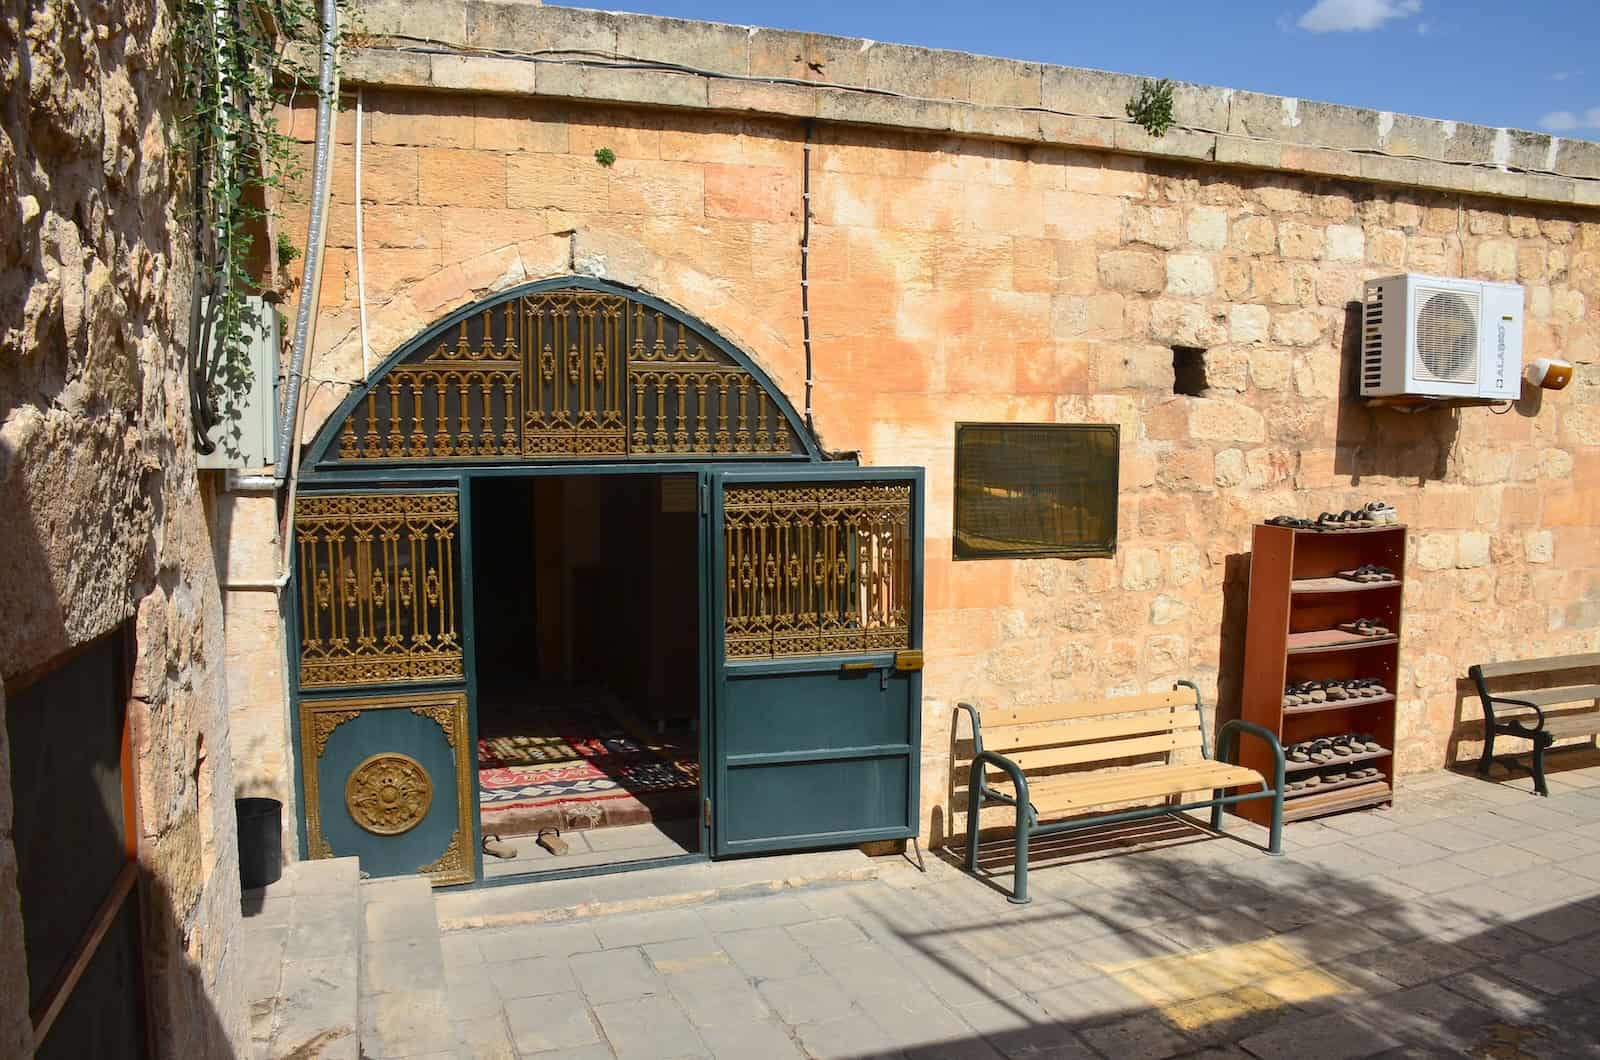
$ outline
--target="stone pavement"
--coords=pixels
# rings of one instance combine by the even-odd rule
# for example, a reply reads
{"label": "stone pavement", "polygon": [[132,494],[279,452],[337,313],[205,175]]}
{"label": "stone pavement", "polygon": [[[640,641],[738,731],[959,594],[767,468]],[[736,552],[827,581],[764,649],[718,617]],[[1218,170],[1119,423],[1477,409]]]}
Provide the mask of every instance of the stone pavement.
{"label": "stone pavement", "polygon": [[[1271,858],[1239,840],[1159,823],[1085,841],[1062,837],[1037,843],[1032,905],[1015,908],[990,886],[931,856],[924,876],[903,859],[884,863],[876,880],[645,913],[452,931],[441,938],[445,980],[458,1055],[476,1057],[646,1058],[947,1057],[968,1060],[1198,1056],[1315,1059],[1375,1056],[1600,1057],[1600,766],[1562,769],[1559,755],[1548,800],[1528,795],[1526,780],[1496,783],[1440,772],[1404,784],[1398,808],[1291,824],[1283,858]],[[1009,887],[1003,842],[983,854]],[[1230,835],[1259,840],[1261,831],[1234,820]]]}

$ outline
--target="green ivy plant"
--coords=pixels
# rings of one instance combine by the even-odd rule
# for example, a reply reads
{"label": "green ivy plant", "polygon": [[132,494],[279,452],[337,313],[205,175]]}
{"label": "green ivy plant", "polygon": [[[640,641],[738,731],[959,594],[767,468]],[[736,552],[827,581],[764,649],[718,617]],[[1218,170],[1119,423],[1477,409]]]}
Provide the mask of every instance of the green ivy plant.
{"label": "green ivy plant", "polygon": [[600,147],[594,152],[594,156],[597,163],[603,167],[610,168],[615,162],[617,157],[614,151],[608,147]]}
{"label": "green ivy plant", "polygon": [[[296,93],[316,95],[317,72],[294,59],[297,52],[316,56],[321,30],[316,0],[174,0],[174,57],[178,100],[174,135],[180,172],[193,191],[184,209],[196,239],[196,287],[202,295],[201,324],[189,350],[195,442],[203,453],[214,448],[209,432],[220,422],[229,421],[222,440],[232,452],[239,436],[240,407],[253,382],[249,353],[251,338],[263,324],[247,297],[259,291],[253,269],[253,237],[264,219],[265,189],[281,189],[297,175],[299,161],[290,138],[279,129],[272,106]],[[281,237],[275,249],[279,266],[288,264],[300,251]]]}
{"label": "green ivy plant", "polygon": [[1142,80],[1138,95],[1127,102],[1125,110],[1129,118],[1153,136],[1161,139],[1174,124],[1173,109],[1173,83],[1167,79],[1156,81]]}
{"label": "green ivy plant", "polygon": [[280,229],[276,234],[276,260],[279,268],[286,268],[301,256],[301,252],[287,232]]}

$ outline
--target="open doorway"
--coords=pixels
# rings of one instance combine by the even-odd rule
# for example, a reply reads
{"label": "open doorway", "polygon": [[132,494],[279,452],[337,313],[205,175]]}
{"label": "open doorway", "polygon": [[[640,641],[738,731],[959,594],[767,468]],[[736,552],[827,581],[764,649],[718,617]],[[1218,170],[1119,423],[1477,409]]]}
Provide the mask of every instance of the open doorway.
{"label": "open doorway", "polygon": [[478,740],[477,785],[486,877],[596,867],[698,852],[700,845],[699,542],[695,476],[614,474],[477,479],[471,489]]}

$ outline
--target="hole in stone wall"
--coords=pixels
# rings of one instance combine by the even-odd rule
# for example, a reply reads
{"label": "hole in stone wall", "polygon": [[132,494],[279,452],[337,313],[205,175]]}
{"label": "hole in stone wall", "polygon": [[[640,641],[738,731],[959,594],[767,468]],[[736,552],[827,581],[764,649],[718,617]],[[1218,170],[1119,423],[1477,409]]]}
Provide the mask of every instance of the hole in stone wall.
{"label": "hole in stone wall", "polygon": [[1205,357],[1206,351],[1201,348],[1181,346],[1173,346],[1173,361],[1174,375],[1173,392],[1178,395],[1195,396],[1205,396],[1208,392]]}

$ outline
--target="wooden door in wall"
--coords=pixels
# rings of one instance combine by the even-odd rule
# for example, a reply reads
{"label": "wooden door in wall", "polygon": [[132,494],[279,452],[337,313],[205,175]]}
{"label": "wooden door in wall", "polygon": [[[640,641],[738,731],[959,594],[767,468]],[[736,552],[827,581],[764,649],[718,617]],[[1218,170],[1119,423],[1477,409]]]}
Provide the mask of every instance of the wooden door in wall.
{"label": "wooden door in wall", "polygon": [[469,883],[478,873],[475,765],[463,629],[461,514],[457,490],[302,493],[295,515],[297,737],[303,836],[307,858],[358,856],[363,872],[373,877],[423,872],[439,884]]}
{"label": "wooden door in wall", "polygon": [[919,469],[809,468],[788,471],[731,471],[710,473],[712,542],[710,635],[713,702],[711,829],[712,852],[718,856],[909,838],[916,834],[920,732],[923,472]]}

